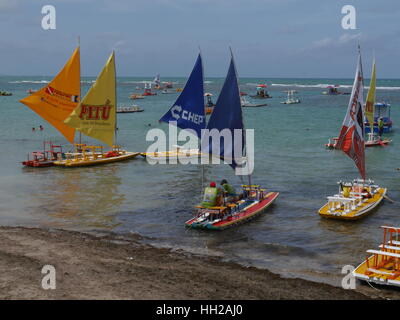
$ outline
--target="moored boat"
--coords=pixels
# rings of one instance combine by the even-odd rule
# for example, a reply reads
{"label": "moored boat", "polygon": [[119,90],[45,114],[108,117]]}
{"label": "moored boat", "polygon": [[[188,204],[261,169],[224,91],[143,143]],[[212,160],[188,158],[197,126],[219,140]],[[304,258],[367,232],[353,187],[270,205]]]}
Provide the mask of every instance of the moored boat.
{"label": "moored boat", "polygon": [[254,218],[260,214],[270,206],[278,196],[279,192],[268,192],[264,189],[260,189],[260,186],[256,185],[242,185],[243,190],[242,199],[219,206],[207,208],[201,206],[197,206],[197,212],[195,217],[187,221],[185,225],[190,228],[200,229],[221,230],[246,222]]}
{"label": "moored boat", "polygon": [[382,226],[384,234],[383,241],[376,250],[371,249],[366,251],[368,255],[366,258],[353,272],[354,277],[360,280],[374,283],[384,285],[400,287],[400,228],[388,226]]}
{"label": "moored boat", "polygon": [[268,93],[266,89],[267,87],[267,85],[265,84],[258,84],[256,90],[256,95],[250,96],[253,98],[257,98],[261,99],[272,98]]}
{"label": "moored boat", "polygon": [[[220,144],[217,147],[212,140],[206,139],[202,140],[201,150],[228,163],[234,169],[241,168],[251,160],[246,154],[246,145],[241,102],[235,65],[232,52],[231,55],[231,61],[225,81],[217,101],[218,108],[214,110],[207,125],[206,129],[210,131],[214,130],[228,132],[232,134],[232,141],[228,147]],[[269,192],[259,186],[251,184],[251,171],[247,171],[240,174],[247,175],[249,181],[249,185],[242,185],[243,192],[237,195],[230,195],[222,191],[223,202],[217,200],[221,198],[216,195],[215,204],[209,205],[203,202],[201,206],[196,206],[196,210],[195,217],[188,220],[185,224],[186,227],[197,229],[221,230],[247,221],[261,213],[272,204],[279,194],[278,192]],[[212,190],[216,192],[215,185],[206,189],[205,195],[205,199],[209,199],[208,191]]]}
{"label": "moored boat", "polygon": [[131,159],[139,155],[139,152],[129,152],[121,148],[115,141],[116,121],[116,109],[117,103],[116,86],[115,55],[113,51],[106,64],[94,83],[85,96],[64,122],[64,123],[73,128],[88,136],[98,140],[106,144],[113,149],[104,153],[103,146],[94,146],[79,144],[75,144],[75,152],[65,154],[66,159],[60,160],[54,162],[55,166],[68,167],[77,167],[98,165]]}
{"label": "moored boat", "polygon": [[[321,217],[349,220],[353,220],[361,218],[378,206],[386,195],[387,189],[383,188],[376,184],[371,180],[366,181],[365,154],[364,108],[363,93],[363,80],[361,60],[361,52],[359,52],[358,62],[352,91],[347,110],[339,136],[332,144],[335,149],[340,149],[353,160],[361,176],[361,179],[357,179],[352,182],[339,182],[340,188],[338,194],[327,197],[328,201],[318,212]],[[374,97],[372,95],[368,95],[367,102]],[[371,81],[371,88],[375,84]]]}
{"label": "moored boat", "polygon": [[46,141],[43,144],[43,151],[37,151],[31,152],[28,156],[27,160],[22,162],[23,165],[27,167],[33,167],[37,168],[42,167],[49,167],[54,165],[54,161],[63,158],[64,154],[63,154],[61,145],[54,145],[52,142]]}
{"label": "moored boat", "polygon": [[144,110],[139,107],[140,106],[134,105],[132,106],[128,106],[130,107],[124,106],[118,107],[116,112],[119,113],[128,113],[143,112]]}
{"label": "moored boat", "polygon": [[284,101],[280,103],[282,104],[297,104],[301,102],[300,99],[294,97],[295,90],[288,90],[287,93],[287,99]]}

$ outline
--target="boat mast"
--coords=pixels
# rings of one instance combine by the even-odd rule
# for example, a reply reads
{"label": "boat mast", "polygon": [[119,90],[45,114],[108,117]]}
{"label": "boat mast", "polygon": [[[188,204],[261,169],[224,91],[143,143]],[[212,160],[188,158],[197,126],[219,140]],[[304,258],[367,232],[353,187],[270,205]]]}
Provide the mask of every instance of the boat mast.
{"label": "boat mast", "polygon": [[[201,194],[203,194],[204,187],[205,173],[204,165],[201,164],[202,151],[201,148],[202,137],[200,135],[200,139],[198,139],[198,146],[200,157],[200,162],[202,170],[201,171],[202,176],[201,179]],[[204,105],[204,71],[203,60],[200,46],[198,46],[200,58],[201,58],[202,76],[203,86],[203,90],[202,94],[203,98],[203,107]],[[206,115],[204,112],[204,120],[206,123]]]}
{"label": "boat mast", "polygon": [[115,105],[114,109],[115,117],[114,138],[114,145],[117,145],[117,116],[116,112],[117,106],[117,78],[116,74],[115,59],[115,52],[113,49],[114,60],[113,58],[114,68],[114,74],[115,78],[114,83],[115,89],[114,87],[115,93]]}
{"label": "boat mast", "polygon": [[[80,80],[79,87],[80,91],[79,96],[79,100],[78,105],[81,101],[81,88],[82,84],[81,79],[82,81],[81,76],[81,68],[79,68],[80,75],[79,76],[79,82]],[[82,134],[79,130],[79,144],[82,144]],[[78,36],[78,42],[79,54],[80,52],[80,36]]]}

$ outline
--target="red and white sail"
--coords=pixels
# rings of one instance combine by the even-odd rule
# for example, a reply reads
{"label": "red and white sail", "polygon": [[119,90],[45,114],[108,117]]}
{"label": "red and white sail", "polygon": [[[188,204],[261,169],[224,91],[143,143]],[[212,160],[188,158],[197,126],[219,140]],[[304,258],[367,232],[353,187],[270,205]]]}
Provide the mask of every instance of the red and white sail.
{"label": "red and white sail", "polygon": [[358,63],[352,91],[346,115],[343,122],[337,144],[337,148],[342,150],[352,159],[353,159],[359,171],[362,178],[365,179],[365,156],[364,151],[365,147],[364,130],[364,111],[363,107],[364,103],[363,96],[363,80],[361,58],[361,54],[359,54]]}

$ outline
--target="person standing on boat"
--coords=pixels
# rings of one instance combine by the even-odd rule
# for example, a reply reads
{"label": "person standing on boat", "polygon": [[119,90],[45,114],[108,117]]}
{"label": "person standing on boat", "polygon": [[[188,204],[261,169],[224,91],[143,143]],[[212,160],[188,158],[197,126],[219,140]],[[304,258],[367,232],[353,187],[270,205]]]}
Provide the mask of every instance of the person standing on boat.
{"label": "person standing on boat", "polygon": [[210,186],[205,188],[203,200],[201,204],[201,206],[208,208],[217,206],[220,202],[220,197],[221,193],[219,189],[216,187],[216,183],[214,182],[210,182]]}
{"label": "person standing on boat", "polygon": [[227,180],[225,179],[223,179],[220,184],[223,188],[223,192],[227,197],[227,202],[232,202],[236,200],[237,196],[237,195],[236,191],[232,185],[228,184]]}
{"label": "person standing on boat", "polygon": [[378,134],[381,139],[383,133],[384,127],[384,122],[382,117],[380,117],[378,123]]}

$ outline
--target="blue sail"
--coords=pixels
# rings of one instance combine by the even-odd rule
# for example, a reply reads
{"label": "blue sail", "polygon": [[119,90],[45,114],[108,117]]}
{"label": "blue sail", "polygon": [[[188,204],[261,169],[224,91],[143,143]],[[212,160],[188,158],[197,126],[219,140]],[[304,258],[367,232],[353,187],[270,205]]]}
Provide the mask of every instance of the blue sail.
{"label": "blue sail", "polygon": [[[229,68],[223,87],[219,96],[212,114],[209,120],[207,127],[208,130],[216,129],[220,132],[225,129],[225,133],[227,130],[232,138],[230,142],[228,138],[226,149],[224,146],[224,138],[220,138],[219,150],[214,150],[213,146],[212,139],[205,136],[202,142],[202,150],[211,154],[219,157],[229,163],[231,167],[235,168],[238,164],[239,158],[242,159],[244,146],[244,129],[241,104],[235,64],[232,56]],[[239,134],[235,134],[235,129],[240,129]]]}
{"label": "blue sail", "polygon": [[164,116],[159,120],[168,123],[172,123],[176,122],[177,126],[182,129],[190,129],[194,130],[199,138],[201,137],[201,130],[205,128],[206,119],[205,116],[204,93],[203,74],[202,59],[199,53],[196,63],[184,88],[180,95],[174,104]]}

